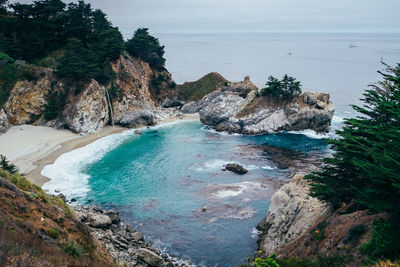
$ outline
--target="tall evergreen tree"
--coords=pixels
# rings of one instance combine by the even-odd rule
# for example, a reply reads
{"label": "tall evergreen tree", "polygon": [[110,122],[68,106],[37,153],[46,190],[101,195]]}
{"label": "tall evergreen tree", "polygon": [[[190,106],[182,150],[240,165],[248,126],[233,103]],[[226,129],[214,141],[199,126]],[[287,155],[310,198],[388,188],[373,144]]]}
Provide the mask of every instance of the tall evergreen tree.
{"label": "tall evergreen tree", "polygon": [[85,79],[92,77],[96,70],[91,62],[93,62],[92,55],[88,49],[86,49],[81,41],[74,38],[70,38],[66,46],[64,54],[62,58],[59,66],[57,70],[57,74],[61,77],[66,78],[78,80]]}
{"label": "tall evergreen tree", "polygon": [[328,141],[335,152],[332,157],[324,159],[324,164],[321,170],[306,177],[312,184],[312,195],[332,203],[337,208],[343,203],[354,201],[362,208],[367,208],[377,212],[386,211],[393,215],[400,216],[400,64],[394,68],[387,66],[387,72],[380,72],[384,80],[376,85],[371,86],[364,94],[363,107],[354,105],[353,107],[360,115],[355,118],[346,119],[342,130],[337,131],[339,138]]}
{"label": "tall evergreen tree", "polygon": [[127,51],[134,57],[137,57],[149,63],[151,67],[159,70],[163,69],[165,64],[164,52],[164,46],[161,46],[158,39],[150,35],[147,28],[140,28],[135,31],[134,35],[131,39],[127,41],[126,46]]}

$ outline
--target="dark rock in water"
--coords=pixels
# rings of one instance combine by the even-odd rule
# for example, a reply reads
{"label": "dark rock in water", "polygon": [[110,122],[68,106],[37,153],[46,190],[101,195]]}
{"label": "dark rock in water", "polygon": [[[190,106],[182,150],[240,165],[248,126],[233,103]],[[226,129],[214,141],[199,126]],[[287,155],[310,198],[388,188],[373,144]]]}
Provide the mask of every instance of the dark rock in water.
{"label": "dark rock in water", "polygon": [[225,170],[226,170],[237,173],[237,174],[241,174],[242,175],[247,173],[248,171],[248,170],[238,164],[229,164],[225,165]]}
{"label": "dark rock in water", "polygon": [[135,130],[134,133],[140,135],[142,134],[139,130]]}
{"label": "dark rock in water", "polygon": [[73,198],[69,201],[72,202],[76,202],[78,201],[74,198]]}

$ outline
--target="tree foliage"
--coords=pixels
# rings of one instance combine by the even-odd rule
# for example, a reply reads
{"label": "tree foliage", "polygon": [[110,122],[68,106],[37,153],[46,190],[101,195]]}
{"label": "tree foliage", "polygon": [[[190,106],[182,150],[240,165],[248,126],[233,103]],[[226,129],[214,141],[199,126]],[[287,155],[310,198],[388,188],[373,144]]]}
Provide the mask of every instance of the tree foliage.
{"label": "tree foliage", "polygon": [[[61,60],[59,72],[63,77],[84,79],[91,78],[97,79],[102,83],[111,78],[108,72],[110,62],[117,59],[124,49],[123,37],[117,28],[112,26],[104,13],[100,10],[93,10],[90,4],[80,1],[76,3],[65,4],[60,0],[39,0],[29,4],[16,3],[8,5],[10,12],[6,8],[6,2],[0,2],[0,45],[0,51],[15,59],[23,60],[34,63],[57,50],[64,50],[64,56]],[[71,64],[71,54],[78,52],[74,57],[84,61],[83,69],[79,74],[76,68],[76,64]]]}
{"label": "tree foliage", "polygon": [[261,95],[270,97],[273,99],[279,99],[290,100],[292,99],[300,93],[301,93],[301,83],[294,78],[287,75],[283,75],[285,76],[280,80],[270,75],[266,84],[266,87],[261,90]]}
{"label": "tree foliage", "polygon": [[159,40],[156,38],[150,35],[147,28],[138,28],[135,32],[133,37],[127,41],[126,46],[128,53],[134,57],[138,57],[144,61],[149,63],[150,66],[155,69],[160,70],[164,69],[165,61],[164,55],[165,51],[164,50],[164,46],[160,45]]}
{"label": "tree foliage", "polygon": [[18,170],[18,168],[13,164],[8,161],[4,155],[0,155],[0,168],[7,171],[12,174],[16,173]]}
{"label": "tree foliage", "polygon": [[339,138],[328,141],[335,152],[332,157],[323,159],[324,164],[321,170],[306,177],[312,184],[312,195],[331,203],[337,208],[343,203],[355,202],[361,207],[377,212],[385,211],[391,214],[400,214],[400,64],[395,68],[387,67],[387,72],[381,72],[384,80],[365,91],[362,107],[354,105],[352,106],[360,115],[355,118],[346,119],[342,130],[337,131]]}

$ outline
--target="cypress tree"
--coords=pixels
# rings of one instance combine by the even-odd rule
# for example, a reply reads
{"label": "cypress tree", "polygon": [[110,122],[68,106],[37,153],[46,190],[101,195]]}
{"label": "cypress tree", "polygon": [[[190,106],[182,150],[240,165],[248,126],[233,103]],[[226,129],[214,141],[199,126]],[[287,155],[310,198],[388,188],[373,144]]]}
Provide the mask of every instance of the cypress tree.
{"label": "cypress tree", "polygon": [[336,132],[340,137],[329,141],[335,152],[332,157],[323,159],[324,165],[319,171],[307,176],[311,184],[311,195],[332,203],[336,209],[343,203],[355,202],[361,208],[367,208],[376,212],[384,211],[397,216],[400,212],[400,63],[395,68],[387,66],[386,72],[380,72],[384,80],[364,91],[363,106],[351,106],[360,114],[355,118],[345,119],[343,129]]}

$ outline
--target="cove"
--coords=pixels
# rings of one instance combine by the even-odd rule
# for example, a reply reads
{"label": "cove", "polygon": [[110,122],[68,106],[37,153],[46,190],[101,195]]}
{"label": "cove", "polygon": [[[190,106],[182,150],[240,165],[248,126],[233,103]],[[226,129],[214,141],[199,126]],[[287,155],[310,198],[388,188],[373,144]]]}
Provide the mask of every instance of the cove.
{"label": "cove", "polygon": [[[257,248],[256,244],[257,234],[254,227],[268,213],[269,200],[282,181],[287,179],[293,169],[290,160],[307,159],[311,157],[318,157],[327,152],[328,147],[323,140],[310,138],[304,135],[287,133],[257,136],[230,135],[216,132],[198,122],[190,121],[141,130],[141,134],[134,134],[132,130],[129,135],[113,138],[108,141],[118,143],[93,161],[76,167],[83,176],[87,178],[85,194],[71,194],[66,197],[76,197],[79,203],[94,205],[115,209],[121,212],[124,220],[130,223],[145,234],[145,238],[166,252],[199,265],[212,266],[237,266],[246,261],[246,257],[253,255]],[[226,163],[239,163],[250,171],[245,176],[221,170]]]}

